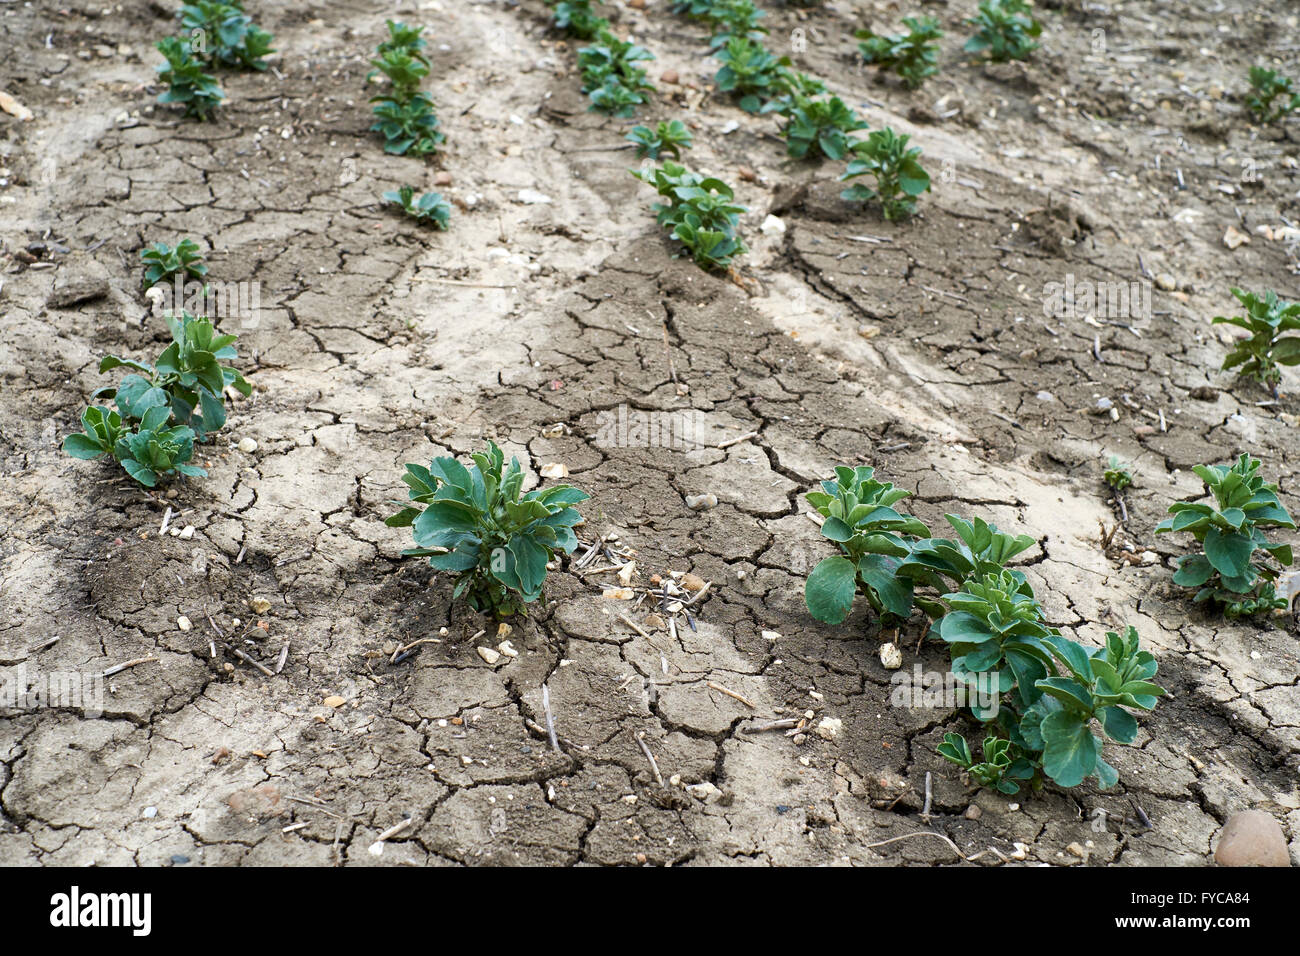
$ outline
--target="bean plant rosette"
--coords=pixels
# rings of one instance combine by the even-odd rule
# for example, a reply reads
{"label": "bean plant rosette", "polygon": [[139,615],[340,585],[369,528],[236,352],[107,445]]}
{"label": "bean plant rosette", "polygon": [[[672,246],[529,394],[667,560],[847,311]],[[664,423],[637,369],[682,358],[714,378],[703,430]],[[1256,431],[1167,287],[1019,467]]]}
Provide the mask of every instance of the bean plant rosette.
{"label": "bean plant rosette", "polygon": [[1197,466],[1193,469],[1211,491],[1215,504],[1200,502],[1176,502],[1168,509],[1173,516],[1157,526],[1156,533],[1181,532],[1191,533],[1204,552],[1182,557],[1173,583],[1196,590],[1195,603],[1210,601],[1222,605],[1226,617],[1235,618],[1286,607],[1286,601],[1276,595],[1275,584],[1282,566],[1289,566],[1294,558],[1290,544],[1270,542],[1262,529],[1276,527],[1295,530],[1296,524],[1278,498],[1278,486],[1257,475],[1261,462],[1243,453],[1233,465]]}
{"label": "bean plant rosette", "polygon": [[195,441],[222,427],[226,420],[224,393],[228,387],[248,397],[252,388],[239,371],[221,363],[234,359],[236,336],[217,332],[209,319],[184,312],[166,317],[173,341],[153,364],[107,355],[98,366],[101,373],[120,368],[130,369],[118,385],[101,388],[92,395],[92,400],[113,400],[117,410],[94,404],[82,414],[83,432],[66,436],[62,449],[78,459],[96,459],[110,454],[137,482],[153,488],[160,478],[174,475],[205,476],[205,470],[188,464],[193,455]]}
{"label": "bean plant rosette", "polygon": [[887,128],[870,132],[867,137],[852,144],[852,158],[840,179],[843,181],[870,174],[877,180],[875,189],[857,183],[841,192],[842,198],[852,201],[879,200],[885,218],[890,221],[905,218],[914,213],[916,198],[931,189],[931,179],[920,163],[921,149],[908,146],[909,136]]}
{"label": "bean plant rosette", "polygon": [[911,493],[874,479],[874,468],[840,466],[835,469],[836,479],[823,481],[820,490],[806,493],[806,499],[824,518],[820,533],[838,545],[842,553],[822,560],[812,571],[805,584],[805,600],[810,612],[816,619],[833,624],[841,623],[848,614],[856,594],[862,593],[882,622],[899,623],[910,617],[913,600],[911,580],[896,575],[901,560],[912,553],[907,536],[929,536],[929,529],[917,518],[899,513],[891,507]]}
{"label": "bean plant rosette", "polygon": [[1236,368],[1238,376],[1253,379],[1271,390],[1276,398],[1281,376],[1280,366],[1300,365],[1300,335],[1286,335],[1300,330],[1300,303],[1281,300],[1273,290],[1260,294],[1232,287],[1231,292],[1245,308],[1246,314],[1237,316],[1215,316],[1211,324],[1228,324],[1243,329],[1249,335],[1233,344],[1221,367],[1224,371]]}
{"label": "bean plant rosette", "polygon": [[428,468],[408,463],[402,480],[409,486],[409,499],[424,507],[408,506],[386,520],[390,527],[411,527],[417,547],[402,552],[407,556],[426,556],[433,568],[457,575],[453,598],[464,596],[473,609],[502,618],[521,612],[526,605],[540,598],[549,563],[556,553],[571,554],[578,542],[572,529],[583,521],[574,506],[590,496],[568,485],[556,485],[520,494],[525,475],[516,458],[505,468],[503,451],[490,440],[485,452],[472,454],[473,465],[468,468],[452,457],[435,458]]}

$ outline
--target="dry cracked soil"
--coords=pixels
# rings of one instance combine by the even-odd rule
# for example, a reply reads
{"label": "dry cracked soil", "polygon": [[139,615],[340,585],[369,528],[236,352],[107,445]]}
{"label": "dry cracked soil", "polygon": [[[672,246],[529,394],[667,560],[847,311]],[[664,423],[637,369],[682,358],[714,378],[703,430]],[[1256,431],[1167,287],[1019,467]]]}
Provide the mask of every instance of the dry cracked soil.
{"label": "dry cracked soil", "polygon": [[[853,29],[895,29],[907,5],[836,0],[806,10],[770,4],[771,42],[879,126],[911,133],[935,179],[914,220],[897,224],[839,198],[838,164],[789,161],[770,118],[749,116],[712,88],[705,29],[669,13],[667,0],[608,6],[615,25],[652,50],[657,96],[638,119],[682,118],[695,129],[689,163],[736,184],[751,252],[730,279],[673,258],[621,136],[634,123],[587,112],[569,44],[550,28],[544,3],[313,1],[246,5],[278,41],[271,72],[220,74],[230,101],[205,125],[155,105],[154,41],[175,29],[172,3],[70,0],[0,3],[0,86],[35,114],[28,122],[0,113],[0,231],[4,235],[0,350],[0,664],[6,673],[93,672],[148,657],[108,679],[101,717],[66,707],[0,710],[0,864],[955,864],[963,856],[1054,864],[1206,864],[1227,816],[1257,806],[1280,821],[1300,862],[1300,665],[1293,623],[1224,622],[1191,605],[1169,575],[1186,542],[1153,532],[1169,501],[1203,493],[1191,466],[1253,452],[1294,510],[1299,465],[1297,377],[1287,369],[1280,400],[1219,370],[1229,335],[1207,320],[1232,309],[1232,285],[1297,297],[1297,244],[1272,238],[1297,209],[1297,127],[1256,128],[1243,112],[1245,70],[1265,52],[1296,74],[1296,3],[1042,2],[1043,47],[1027,64],[981,65],[959,52],[974,0],[924,3],[945,28],[940,74],[915,93],[859,64]],[[1007,798],[980,791],[934,753],[945,731],[974,729],[954,706],[896,707],[878,628],[860,603],[842,627],[819,625],[802,606],[803,578],[830,551],[801,496],[836,463],[873,464],[935,528],[945,512],[981,515],[1039,542],[1022,563],[1056,627],[1087,642],[1127,622],[1157,655],[1170,698],[1143,720],[1135,746],[1107,748],[1121,784]],[[402,463],[476,450],[491,437],[536,475],[556,463],[586,492],[584,539],[612,533],[637,562],[637,579],[686,571],[712,583],[688,628],[656,630],[642,605],[605,596],[614,576],[562,566],[508,637],[518,653],[489,664],[476,650],[501,640],[382,521],[404,495]],[[100,354],[156,355],[167,333],[140,291],[140,249],[186,235],[200,242],[215,280],[259,283],[262,311],[240,329],[240,366],[257,388],[199,455],[210,476],[147,493],[108,465],[71,460],[58,447],[96,387]],[[446,149],[431,161],[385,155],[369,130],[367,61],[389,15],[426,25]],[[1044,286],[1066,280],[1147,283],[1152,307],[1133,319],[1044,314]],[[711,438],[700,448],[598,442],[602,422],[619,410],[696,417]],[[454,210],[450,232],[426,231],[384,208],[379,194],[406,182],[426,191],[442,171]],[[905,672],[946,670],[946,652],[914,623],[900,635]],[[1099,476],[1111,453],[1136,466],[1123,528]],[[810,713],[825,734],[753,729]],[[226,639],[275,675],[215,648]],[[685,498],[716,494],[717,507],[694,512]],[[559,747],[547,739],[545,685]],[[396,663],[391,650],[427,638]],[[1228,226],[1250,241],[1226,248]]]}

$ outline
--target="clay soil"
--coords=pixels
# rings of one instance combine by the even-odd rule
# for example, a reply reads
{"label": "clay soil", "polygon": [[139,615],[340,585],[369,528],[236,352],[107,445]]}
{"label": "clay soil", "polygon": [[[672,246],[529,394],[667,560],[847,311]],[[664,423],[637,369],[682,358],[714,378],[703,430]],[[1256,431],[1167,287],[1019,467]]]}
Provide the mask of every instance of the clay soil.
{"label": "clay soil", "polygon": [[[973,64],[959,51],[974,0],[923,4],[946,29],[940,74],[914,93],[858,64],[854,28],[894,29],[916,6],[835,0],[806,12],[770,3],[771,42],[879,126],[911,133],[936,181],[914,221],[897,224],[839,198],[839,164],[788,161],[771,117],[751,117],[713,91],[704,28],[668,13],[666,0],[609,14],[653,53],[658,96],[639,119],[682,118],[695,128],[690,164],[736,184],[751,252],[728,279],[673,258],[621,137],[633,123],[587,112],[568,44],[550,29],[543,3],[342,0],[247,4],[278,42],[273,72],[221,75],[230,102],[206,125],[155,105],[153,42],[174,29],[172,3],[0,3],[0,85],[35,114],[29,123],[0,113],[0,375],[0,666],[86,673],[153,657],[109,679],[102,717],[67,708],[0,711],[0,864],[956,864],[954,849],[933,836],[882,842],[932,829],[986,863],[1206,865],[1226,816],[1256,806],[1281,821],[1300,862],[1300,665],[1292,620],[1229,623],[1193,607],[1169,577],[1187,542],[1153,532],[1169,501],[1203,493],[1191,467],[1252,452],[1298,508],[1297,376],[1287,369],[1281,401],[1218,370],[1229,335],[1208,319],[1233,310],[1232,285],[1300,298],[1295,246],[1263,234],[1297,218],[1297,132],[1252,126],[1241,102],[1248,65],[1271,56],[1296,75],[1297,4],[1210,0],[1042,3],[1043,47],[1026,65]],[[981,516],[1038,540],[1023,564],[1054,625],[1083,641],[1132,623],[1158,657],[1169,698],[1143,720],[1136,745],[1107,747],[1121,784],[1007,798],[979,791],[933,751],[947,730],[977,731],[956,707],[897,707],[878,651],[883,635],[861,602],[842,627],[819,625],[803,608],[803,578],[830,551],[801,495],[837,463],[866,464],[915,494],[911,509],[937,529],[945,512]],[[633,630],[647,609],[601,595],[614,576],[556,570],[539,605],[511,623],[516,656],[489,665],[475,649],[498,644],[495,625],[450,600],[450,582],[401,552],[410,537],[382,523],[404,493],[402,464],[476,450],[490,437],[536,472],[556,462],[589,494],[583,538],[612,532],[637,555],[637,581],[678,570],[712,582],[691,631]],[[140,290],[140,249],[187,235],[201,243],[214,279],[261,283],[261,320],[240,332],[240,364],[257,389],[199,456],[211,475],[147,493],[110,465],[71,460],[58,448],[94,389],[103,352],[151,358],[167,336]],[[367,61],[389,15],[426,24],[434,66],[428,83],[449,141],[434,161],[386,156],[369,129]],[[1131,319],[1044,315],[1044,285],[1067,281],[1152,282],[1152,313]],[[628,447],[596,442],[602,412],[697,412],[713,438],[702,449]],[[406,182],[430,190],[439,171],[451,174],[452,230],[426,231],[381,206],[380,193]],[[900,634],[905,670],[946,671],[947,656],[915,620]],[[1133,462],[1137,475],[1123,528],[1099,477],[1108,454]],[[810,712],[838,730],[795,736],[753,727]],[[273,678],[209,644],[224,636],[271,669],[288,643],[287,665]],[[80,282],[104,294],[66,308],[59,292]],[[406,820],[379,857],[367,851],[378,834]],[[390,649],[434,637],[396,665]],[[560,747],[546,739],[544,683]],[[695,494],[717,495],[711,511],[686,507]],[[1251,240],[1227,249],[1229,226]]]}

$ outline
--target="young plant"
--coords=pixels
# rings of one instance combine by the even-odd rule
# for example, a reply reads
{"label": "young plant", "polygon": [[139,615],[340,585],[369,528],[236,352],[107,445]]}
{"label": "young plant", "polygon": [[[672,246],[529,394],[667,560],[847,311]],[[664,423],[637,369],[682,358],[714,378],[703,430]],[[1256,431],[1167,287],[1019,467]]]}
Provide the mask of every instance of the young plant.
{"label": "young plant", "polygon": [[726,270],[735,256],[746,253],[748,249],[736,234],[739,215],[747,211],[746,207],[735,204],[733,189],[720,180],[696,174],[675,163],[666,161],[661,167],[629,171],[639,179],[655,187],[665,201],[653,206],[658,223],[670,231],[671,238],[681,242],[699,266],[711,270]]}
{"label": "young plant", "polygon": [[820,621],[836,625],[846,619],[856,595],[862,593],[884,626],[897,626],[909,618],[913,603],[913,580],[897,575],[901,560],[911,554],[912,542],[919,537],[929,538],[929,529],[917,518],[897,512],[891,506],[911,493],[874,479],[874,468],[837,466],[835,479],[821,482],[821,491],[807,492],[806,499],[825,519],[821,526],[821,534],[838,545],[842,553],[822,560],[810,573],[805,586],[805,602],[811,614]]}
{"label": "young plant", "polygon": [[1029,761],[1022,758],[1013,763],[1011,741],[992,736],[985,737],[982,744],[983,761],[976,763],[966,739],[958,733],[945,733],[944,742],[936,748],[937,753],[966,770],[970,777],[982,786],[996,789],[1005,794],[1014,795],[1020,788],[1016,781],[1033,778],[1033,768]]}
{"label": "young plant", "polygon": [[1278,487],[1257,475],[1261,462],[1243,453],[1233,465],[1197,466],[1193,469],[1214,495],[1215,503],[1175,502],[1168,510],[1174,516],[1158,525],[1155,532],[1190,532],[1204,552],[1183,557],[1173,578],[1175,585],[1198,589],[1193,602],[1212,601],[1223,606],[1225,617],[1238,618],[1287,607],[1285,600],[1277,596],[1275,586],[1281,567],[1290,566],[1293,558],[1291,545],[1270,543],[1262,529],[1273,527],[1296,529],[1296,524],[1277,497]]}
{"label": "young plant", "polygon": [[923,192],[930,191],[930,178],[919,162],[920,148],[907,148],[909,136],[896,134],[890,127],[870,132],[866,139],[855,142],[852,147],[853,158],[840,179],[844,181],[870,173],[875,176],[877,184],[874,190],[860,184],[848,188],[842,194],[842,198],[855,201],[879,200],[886,220],[895,220],[912,215],[915,210],[915,199]]}
{"label": "young plant", "polygon": [[146,266],[143,281],[146,288],[169,281],[178,274],[202,280],[208,271],[200,253],[197,243],[188,238],[179,241],[175,249],[162,242],[157,242],[141,251],[141,258]]}
{"label": "young plant", "polygon": [[711,25],[713,32],[709,48],[715,49],[724,45],[731,37],[746,37],[752,40],[758,41],[769,32],[759,21],[766,16],[765,12],[757,8],[751,0],[717,0],[707,15],[700,17]]}
{"label": "young plant", "polygon": [[412,26],[400,21],[386,20],[386,25],[389,32],[389,38],[381,42],[376,49],[377,56],[382,59],[388,52],[403,52],[411,55],[428,65],[428,61],[422,52],[427,43],[422,36],[424,25]]}
{"label": "young plant", "polygon": [[583,520],[574,506],[590,496],[565,484],[520,494],[525,475],[515,458],[505,470],[502,449],[489,440],[486,452],[472,454],[473,464],[469,469],[452,457],[435,458],[428,468],[408,463],[402,480],[409,486],[409,498],[424,508],[410,506],[385,520],[390,527],[411,527],[417,547],[403,552],[404,556],[428,556],[431,567],[457,575],[453,598],[464,595],[473,609],[503,618],[519,612],[541,595],[548,563],[557,552],[570,555],[578,543],[572,528]]}
{"label": "young plant", "polygon": [[171,314],[165,316],[173,340],[152,365],[110,355],[101,359],[100,374],[119,367],[131,369],[118,386],[98,390],[92,397],[114,400],[124,422],[140,421],[147,410],[156,407],[168,407],[175,422],[193,427],[200,440],[223,426],[227,418],[224,403],[225,388],[230,387],[247,397],[252,388],[239,371],[221,363],[234,359],[237,336],[217,333],[210,319],[183,312],[178,316]]}
{"label": "young plant", "polygon": [[1124,491],[1133,484],[1133,475],[1130,467],[1122,462],[1116,456],[1111,456],[1103,477],[1106,484],[1114,493],[1114,499],[1119,509],[1122,521],[1128,521],[1128,514]]}
{"label": "young plant", "polygon": [[378,118],[370,129],[385,136],[385,152],[398,155],[411,154],[421,156],[434,153],[446,137],[439,130],[439,123],[430,97],[419,90],[419,85],[430,69],[428,62],[417,48],[389,48],[371,61],[377,73],[382,73],[390,83],[389,91],[371,98],[373,114]]}
{"label": "young plant", "polygon": [[157,98],[160,104],[178,103],[184,106],[185,114],[204,122],[210,118],[212,112],[225,98],[217,80],[203,70],[203,63],[192,55],[187,44],[176,37],[168,37],[156,43],[156,47],[165,58],[165,62],[156,67],[160,81],[168,85],[168,89]]}
{"label": "young plant", "polygon": [[[1006,562],[1032,547],[1036,542],[1031,536],[1007,534],[978,516],[969,521],[950,513],[944,517],[957,533],[957,539],[928,538],[912,542],[909,555],[901,562],[898,571],[899,575],[914,582],[915,586],[926,586],[939,594],[961,586],[979,575],[1010,574],[1020,592],[1033,596],[1024,572],[1006,566]],[[949,608],[939,599],[918,595],[914,599],[917,606],[937,622],[947,614]]]}
{"label": "young plant", "polygon": [[976,15],[966,22],[978,28],[976,34],[967,40],[963,50],[974,53],[987,52],[994,63],[1025,59],[1039,45],[1034,41],[1042,33],[1042,25],[1033,17],[1031,6],[1023,0],[981,0]]}
{"label": "young plant", "polygon": [[179,16],[184,30],[189,36],[189,45],[196,58],[210,66],[222,66],[263,71],[268,67],[264,57],[274,52],[271,46],[272,35],[253,24],[252,18],[245,13],[239,0],[194,0],[182,6]]}
{"label": "young plant", "polygon": [[159,479],[179,475],[199,477],[207,476],[204,469],[188,464],[192,458],[195,434],[189,427],[169,424],[169,411],[161,406],[149,409],[134,428],[124,427],[120,414],[103,406],[90,406],[82,415],[83,432],[66,436],[62,449],[74,458],[90,460],[112,455],[135,480],[146,487],[155,487]]}
{"label": "young plant", "polygon": [[984,741],[984,762],[977,766],[962,735],[948,734],[938,748],[940,756],[966,769],[978,782],[1006,793],[1017,793],[1023,779],[1040,788],[1044,775],[1062,787],[1075,787],[1094,776],[1102,790],[1114,786],[1120,775],[1100,756],[1107,738],[1128,745],[1138,737],[1138,722],[1128,709],[1152,710],[1166,689],[1150,682],[1158,668],[1155,657],[1141,649],[1137,630],[1129,626],[1123,634],[1108,631],[1104,648],[1089,648],[1050,631],[1047,636],[1028,635],[1004,641],[1004,653],[988,652],[984,657],[1006,667],[998,672],[1004,692],[1002,704],[974,714],[992,730]]}
{"label": "young plant", "polygon": [[743,35],[728,37],[725,44],[713,54],[722,65],[715,75],[715,81],[722,92],[730,93],[738,99],[740,107],[750,113],[758,113],[767,101],[790,91],[790,60],[785,57],[775,57],[763,44]]}
{"label": "young plant", "polygon": [[578,51],[578,64],[583,80],[583,92],[588,94],[592,102],[591,109],[623,117],[632,116],[636,106],[646,102],[645,92],[653,89],[647,78],[646,71],[639,63],[655,59],[649,51],[629,41],[623,41],[605,29],[598,36],[595,43]]}
{"label": "young plant", "polygon": [[661,155],[670,155],[679,161],[681,149],[689,149],[693,144],[693,138],[688,128],[679,119],[666,122],[660,121],[654,130],[642,125],[636,126],[624,137],[637,146],[636,154],[637,158],[659,159]]}
{"label": "young plant", "polygon": [[862,593],[885,626],[896,626],[909,619],[914,605],[935,621],[950,611],[942,600],[917,592],[924,587],[939,596],[979,575],[1006,573],[1020,591],[1033,596],[1023,572],[1005,568],[1005,562],[1034,545],[1033,537],[1007,535],[978,517],[971,522],[950,514],[945,517],[959,535],[957,540],[933,538],[924,523],[891,507],[910,493],[875,479],[873,468],[837,466],[834,480],[822,481],[820,491],[810,491],[805,498],[824,518],[821,534],[839,545],[842,555],[823,560],[810,575],[805,586],[805,601],[814,617],[828,623],[840,623],[847,615],[856,594]]}
{"label": "young plant", "polygon": [[441,194],[435,192],[425,193],[417,198],[413,187],[404,185],[395,191],[387,191],[383,193],[384,200],[401,208],[408,216],[423,224],[431,225],[440,230],[448,230],[450,217],[450,207]]}
{"label": "young plant", "polygon": [[606,31],[610,25],[608,20],[595,14],[591,6],[591,0],[559,0],[554,6],[554,27],[582,40],[592,40],[602,32]]}
{"label": "young plant", "polygon": [[113,400],[117,410],[94,404],[82,414],[83,432],[67,436],[62,444],[65,451],[78,459],[95,459],[111,454],[137,482],[153,488],[159,479],[173,475],[202,476],[207,472],[187,463],[192,459],[194,442],[225,424],[224,389],[229,386],[247,396],[252,388],[238,371],[220,363],[235,357],[234,335],[218,335],[209,320],[182,313],[180,317],[166,316],[173,340],[153,365],[109,355],[100,362],[101,373],[123,366],[132,370],[117,386],[98,390],[91,398]]}
{"label": "young plant", "polygon": [[[1252,88],[1246,99],[1246,105],[1259,121],[1266,123],[1273,123],[1300,107],[1300,92],[1295,91],[1291,79],[1280,75],[1275,71],[1258,66],[1252,66],[1249,72],[1249,81]],[[1275,107],[1272,102],[1280,96],[1283,100]]]}
{"label": "young plant", "polygon": [[785,66],[779,66],[776,72],[775,87],[779,94],[766,101],[761,108],[762,113],[774,113],[788,119],[801,101],[827,93],[826,87],[822,81],[805,73],[791,69]]}
{"label": "young plant", "polygon": [[854,131],[866,129],[868,124],[837,97],[815,100],[796,95],[793,108],[786,114],[787,121],[783,131],[787,145],[787,155],[799,159],[821,156],[835,160],[841,159],[853,146],[847,134]]}
{"label": "young plant", "polygon": [[1232,293],[1246,308],[1246,316],[1214,317],[1211,324],[1232,324],[1250,333],[1248,338],[1237,340],[1225,359],[1221,369],[1237,368],[1238,376],[1252,378],[1270,389],[1276,398],[1281,376],[1279,365],[1300,365],[1300,336],[1285,336],[1284,333],[1300,330],[1300,303],[1280,301],[1274,291],[1268,291],[1262,296],[1233,287]]}
{"label": "young plant", "polygon": [[1107,468],[1104,473],[1104,481],[1115,493],[1122,493],[1125,489],[1133,484],[1133,475],[1130,467],[1115,456],[1110,456]]}
{"label": "young plant", "polygon": [[859,43],[859,49],[865,61],[874,64],[883,70],[892,70],[900,76],[908,87],[914,89],[920,86],[926,78],[937,73],[938,40],[943,35],[937,20],[928,16],[917,18],[904,18],[903,22],[909,33],[896,35],[878,35],[869,30],[857,30],[854,35],[863,42]]}

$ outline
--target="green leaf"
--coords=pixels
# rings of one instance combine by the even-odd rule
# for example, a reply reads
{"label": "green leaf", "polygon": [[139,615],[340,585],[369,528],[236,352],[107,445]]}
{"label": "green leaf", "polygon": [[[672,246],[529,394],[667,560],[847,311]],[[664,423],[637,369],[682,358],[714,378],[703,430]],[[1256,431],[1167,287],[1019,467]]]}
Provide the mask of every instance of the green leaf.
{"label": "green leaf", "polygon": [[1180,560],[1179,566],[1173,577],[1174,583],[1184,587],[1199,587],[1205,584],[1215,572],[1214,567],[1204,555],[1197,554],[1186,556]]}
{"label": "green leaf", "polygon": [[857,568],[852,561],[842,556],[834,556],[821,561],[809,575],[805,585],[805,599],[808,609],[814,618],[829,624],[839,624],[849,613],[857,588]]}
{"label": "green leaf", "polygon": [[1247,572],[1255,546],[1250,537],[1236,532],[1223,533],[1217,527],[1211,527],[1206,533],[1204,542],[1205,554],[1211,565],[1224,577],[1240,577]]}
{"label": "green leaf", "polygon": [[99,458],[109,451],[96,440],[87,434],[76,433],[67,436],[62,443],[62,449],[72,457],[84,460]]}
{"label": "green leaf", "polygon": [[1049,715],[1041,722],[1041,732],[1044,743],[1043,758],[1043,771],[1059,785],[1066,788],[1076,786],[1095,771],[1098,754],[1096,740],[1083,719],[1070,711],[1061,710]]}
{"label": "green leaf", "polygon": [[858,567],[859,575],[864,583],[870,587],[886,610],[897,617],[904,620],[910,616],[912,609],[912,581],[896,576],[898,561],[891,557],[875,554],[867,554],[859,562]]}
{"label": "green leaf", "polygon": [[1137,736],[1138,724],[1136,718],[1123,708],[1116,706],[1107,706],[1098,711],[1098,717],[1108,737],[1121,743],[1128,744],[1132,743]]}
{"label": "green leaf", "polygon": [[949,643],[967,643],[976,644],[991,640],[996,637],[986,622],[966,611],[954,611],[944,616],[939,623],[939,632],[942,639]]}

